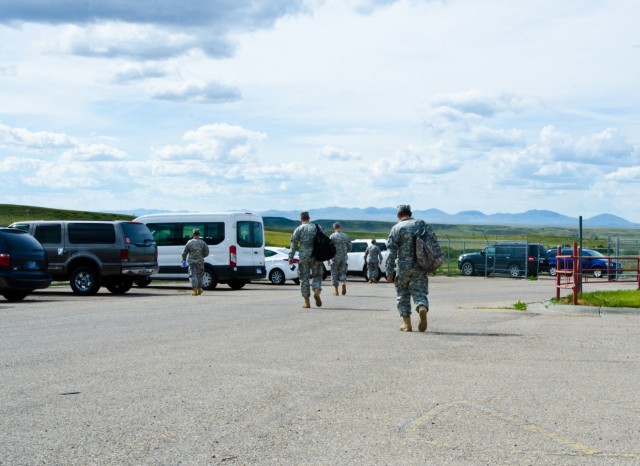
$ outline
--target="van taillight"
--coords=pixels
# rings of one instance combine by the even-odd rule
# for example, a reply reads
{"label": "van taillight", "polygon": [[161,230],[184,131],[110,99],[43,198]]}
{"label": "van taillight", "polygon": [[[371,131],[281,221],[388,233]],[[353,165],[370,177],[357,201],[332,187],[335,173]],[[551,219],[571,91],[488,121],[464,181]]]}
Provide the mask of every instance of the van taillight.
{"label": "van taillight", "polygon": [[532,256],[529,256],[528,258],[528,262],[534,262],[535,260],[536,259]]}
{"label": "van taillight", "polygon": [[231,245],[229,249],[229,262],[231,267],[236,267],[237,263],[236,245]]}
{"label": "van taillight", "polygon": [[0,266],[6,267],[10,267],[11,265],[11,258],[9,253],[0,253]]}
{"label": "van taillight", "polygon": [[127,249],[121,249],[121,252],[120,257],[121,261],[128,261],[129,257],[129,250]]}

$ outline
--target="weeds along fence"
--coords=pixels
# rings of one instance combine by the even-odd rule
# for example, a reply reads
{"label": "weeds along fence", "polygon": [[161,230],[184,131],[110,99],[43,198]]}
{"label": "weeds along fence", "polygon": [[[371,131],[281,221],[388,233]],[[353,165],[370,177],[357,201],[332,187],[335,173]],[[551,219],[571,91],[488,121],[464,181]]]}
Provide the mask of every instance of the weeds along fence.
{"label": "weeds along fence", "polygon": [[[439,240],[445,255],[445,262],[437,272],[449,275],[459,274],[458,263],[458,257],[463,254],[482,251],[485,247],[498,242],[540,243],[547,249],[553,249],[559,247],[571,247],[572,243],[578,241],[578,237],[565,237],[560,241],[554,242],[547,237],[524,236],[520,237],[507,236],[459,237],[455,237],[447,235],[440,235]],[[639,238],[623,238],[618,235],[609,235],[605,237],[593,237],[583,238],[583,248],[599,251],[605,256],[640,256],[640,230],[638,234]]]}

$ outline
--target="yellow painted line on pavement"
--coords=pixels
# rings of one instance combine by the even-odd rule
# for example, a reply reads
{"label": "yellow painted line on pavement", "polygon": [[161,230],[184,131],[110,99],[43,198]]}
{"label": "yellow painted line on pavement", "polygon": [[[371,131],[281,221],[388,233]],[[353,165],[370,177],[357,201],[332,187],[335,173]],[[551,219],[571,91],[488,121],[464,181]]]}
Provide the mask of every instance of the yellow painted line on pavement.
{"label": "yellow painted line on pavement", "polygon": [[[557,444],[571,448],[575,454],[582,456],[596,456],[609,457],[632,458],[640,457],[640,453],[605,453],[589,447],[577,441],[561,436],[554,432],[532,423],[504,413],[496,409],[474,403],[468,400],[460,400],[458,401],[449,401],[436,406],[422,415],[412,422],[405,428],[401,430],[409,434],[414,434],[425,424],[440,414],[451,409],[462,406],[468,406],[472,407],[501,420],[511,425],[539,435]],[[428,441],[429,444],[436,445],[435,441]]]}

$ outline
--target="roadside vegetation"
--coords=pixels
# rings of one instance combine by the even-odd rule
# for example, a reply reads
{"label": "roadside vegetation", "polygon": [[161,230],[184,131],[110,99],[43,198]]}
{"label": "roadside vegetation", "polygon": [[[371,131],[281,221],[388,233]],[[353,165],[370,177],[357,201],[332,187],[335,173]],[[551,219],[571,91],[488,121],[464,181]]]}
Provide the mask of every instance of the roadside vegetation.
{"label": "roadside vegetation", "polygon": [[[577,305],[592,306],[617,307],[623,307],[640,308],[640,290],[614,290],[610,291],[597,291],[578,294]],[[558,304],[573,304],[573,293],[558,300],[552,300]]]}

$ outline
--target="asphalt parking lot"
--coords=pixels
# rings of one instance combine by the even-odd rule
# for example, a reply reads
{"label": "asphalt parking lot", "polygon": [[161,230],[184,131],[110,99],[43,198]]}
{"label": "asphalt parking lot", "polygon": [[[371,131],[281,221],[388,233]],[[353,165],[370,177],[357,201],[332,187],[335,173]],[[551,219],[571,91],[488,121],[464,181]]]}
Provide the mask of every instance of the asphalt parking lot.
{"label": "asphalt parking lot", "polygon": [[[135,288],[122,297],[105,292],[90,298],[75,297],[67,285],[37,292],[21,303],[0,302],[0,464],[486,464],[639,464],[640,452],[640,315],[628,314],[601,316],[554,312],[541,304],[555,294],[552,280],[491,279],[480,277],[432,277],[428,332],[400,333],[393,286],[385,283],[370,285],[356,278],[349,282],[348,295],[333,297],[325,280],[322,308],[304,309],[297,285],[252,284],[237,292],[224,286],[194,298],[186,286],[165,285]],[[529,304],[526,312],[512,309],[518,300]]]}

